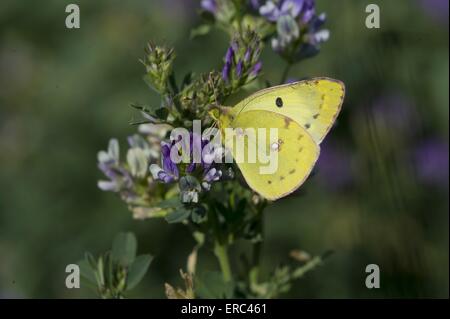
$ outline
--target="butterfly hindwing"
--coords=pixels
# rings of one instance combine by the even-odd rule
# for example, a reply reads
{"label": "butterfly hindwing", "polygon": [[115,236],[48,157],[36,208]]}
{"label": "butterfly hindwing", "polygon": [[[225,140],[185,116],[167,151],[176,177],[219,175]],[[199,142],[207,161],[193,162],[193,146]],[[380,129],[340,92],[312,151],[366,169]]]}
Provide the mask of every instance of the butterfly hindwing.
{"label": "butterfly hindwing", "polygon": [[[291,119],[278,113],[261,110],[253,110],[240,113],[232,123],[232,128],[246,132],[250,131],[257,132],[259,128],[266,129],[266,139],[262,142],[254,135],[239,134],[231,139],[225,140],[224,144],[232,151],[233,156],[247,183],[252,189],[267,199],[274,200],[287,195],[295,190],[303,183],[310,173],[318,157],[320,149],[308,132],[297,123]],[[255,163],[249,162],[248,153],[253,146],[257,149],[258,154],[263,153],[267,155],[271,152],[277,152],[276,170],[269,174],[261,174],[261,168],[265,167],[268,172],[268,163],[262,163],[258,155]],[[276,146],[270,139],[270,128],[277,128]],[[236,146],[238,142],[243,142],[245,155]],[[236,160],[240,158],[245,161]]]}

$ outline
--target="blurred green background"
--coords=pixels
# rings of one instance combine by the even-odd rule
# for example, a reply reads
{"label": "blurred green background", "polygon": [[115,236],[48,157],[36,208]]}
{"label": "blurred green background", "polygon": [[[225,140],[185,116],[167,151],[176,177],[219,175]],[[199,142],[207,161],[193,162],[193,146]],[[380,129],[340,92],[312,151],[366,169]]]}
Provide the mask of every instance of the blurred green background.
{"label": "blurred green background", "polygon": [[[0,4],[0,298],[63,298],[94,297],[86,288],[69,290],[65,287],[65,265],[78,261],[87,250],[97,254],[109,248],[114,235],[120,231],[134,231],[138,237],[140,253],[150,252],[155,258],[146,277],[130,296],[147,298],[164,297],[163,283],[181,284],[177,270],[183,267],[194,241],[182,225],[169,225],[163,220],[135,221],[121,200],[113,194],[100,191],[95,185],[101,174],[96,167],[96,152],[106,148],[109,137],[118,137],[125,146],[125,138],[137,129],[129,125],[132,115],[129,102],[159,103],[157,98],[140,79],[145,70],[138,61],[148,40],[173,45],[177,51],[176,69],[179,75],[191,70],[198,73],[219,67],[229,40],[220,30],[194,40],[189,40],[189,29],[199,24],[198,2],[178,0],[76,1],[81,10],[81,29],[65,29],[65,6],[73,1],[50,0],[38,4],[34,1],[2,0]],[[271,205],[266,214],[266,240],[263,256],[263,269],[267,272],[277,264],[287,260],[289,251],[298,248],[317,255],[331,248],[336,252],[323,266],[296,283],[287,297],[318,298],[449,297],[448,147],[449,109],[448,1],[403,0],[399,1],[335,1],[317,0],[318,9],[327,13],[331,37],[317,57],[300,63],[291,72],[291,77],[326,76],[344,80],[348,93],[337,125],[325,141],[317,171],[304,186],[300,196],[288,198]],[[264,77],[275,83],[283,67],[282,61],[267,47],[263,55]],[[381,7],[381,29],[365,28],[365,6],[375,2]],[[365,288],[365,266],[372,263],[379,265],[381,272],[381,289]],[[211,254],[203,250],[199,259],[204,268],[218,268]]]}

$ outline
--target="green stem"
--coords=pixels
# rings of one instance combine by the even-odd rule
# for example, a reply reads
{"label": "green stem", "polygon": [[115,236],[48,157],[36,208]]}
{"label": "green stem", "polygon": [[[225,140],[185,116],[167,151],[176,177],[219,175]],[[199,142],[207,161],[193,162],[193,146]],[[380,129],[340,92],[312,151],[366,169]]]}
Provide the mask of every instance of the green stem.
{"label": "green stem", "polygon": [[261,241],[258,242],[254,244],[253,249],[252,263],[251,276],[250,281],[256,283],[254,284],[258,283],[260,267],[261,259],[261,255],[263,247],[264,237],[264,210],[266,206],[265,202],[259,207],[258,211],[259,219],[259,229],[261,236]]}
{"label": "green stem", "polygon": [[282,74],[280,82],[280,86],[282,84],[285,84],[286,81],[291,67],[292,65],[292,63],[288,62],[285,67]]}
{"label": "green stem", "polygon": [[218,242],[216,241],[214,249],[214,252],[219,262],[223,277],[224,281],[229,283],[232,279],[231,269],[227,251],[227,247],[226,245],[222,245]]}

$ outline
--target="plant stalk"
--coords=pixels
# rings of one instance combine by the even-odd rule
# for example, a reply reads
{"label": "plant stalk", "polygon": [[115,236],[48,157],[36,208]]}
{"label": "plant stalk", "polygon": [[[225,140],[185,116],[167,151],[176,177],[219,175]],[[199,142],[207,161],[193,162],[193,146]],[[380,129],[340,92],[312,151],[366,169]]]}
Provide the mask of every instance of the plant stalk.
{"label": "plant stalk", "polygon": [[232,279],[231,269],[226,245],[221,245],[220,243],[216,241],[214,249],[214,252],[219,262],[223,277],[224,281],[229,283]]}
{"label": "plant stalk", "polygon": [[279,83],[280,85],[285,84],[286,80],[287,80],[290,69],[292,65],[293,64],[289,62],[286,64],[281,77],[280,83]]}

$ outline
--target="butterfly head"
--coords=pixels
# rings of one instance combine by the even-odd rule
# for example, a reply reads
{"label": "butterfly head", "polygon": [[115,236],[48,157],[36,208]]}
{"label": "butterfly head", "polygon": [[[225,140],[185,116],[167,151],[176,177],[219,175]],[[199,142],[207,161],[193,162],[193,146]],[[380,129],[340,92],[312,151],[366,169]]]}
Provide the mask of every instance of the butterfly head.
{"label": "butterfly head", "polygon": [[218,123],[220,127],[224,128],[225,127],[229,127],[234,118],[232,114],[231,113],[232,108],[223,106],[215,106],[215,105],[210,107],[208,113],[214,121]]}
{"label": "butterfly head", "polygon": [[208,111],[209,116],[215,121],[217,122],[219,120],[220,116],[220,110],[218,106],[211,106]]}

